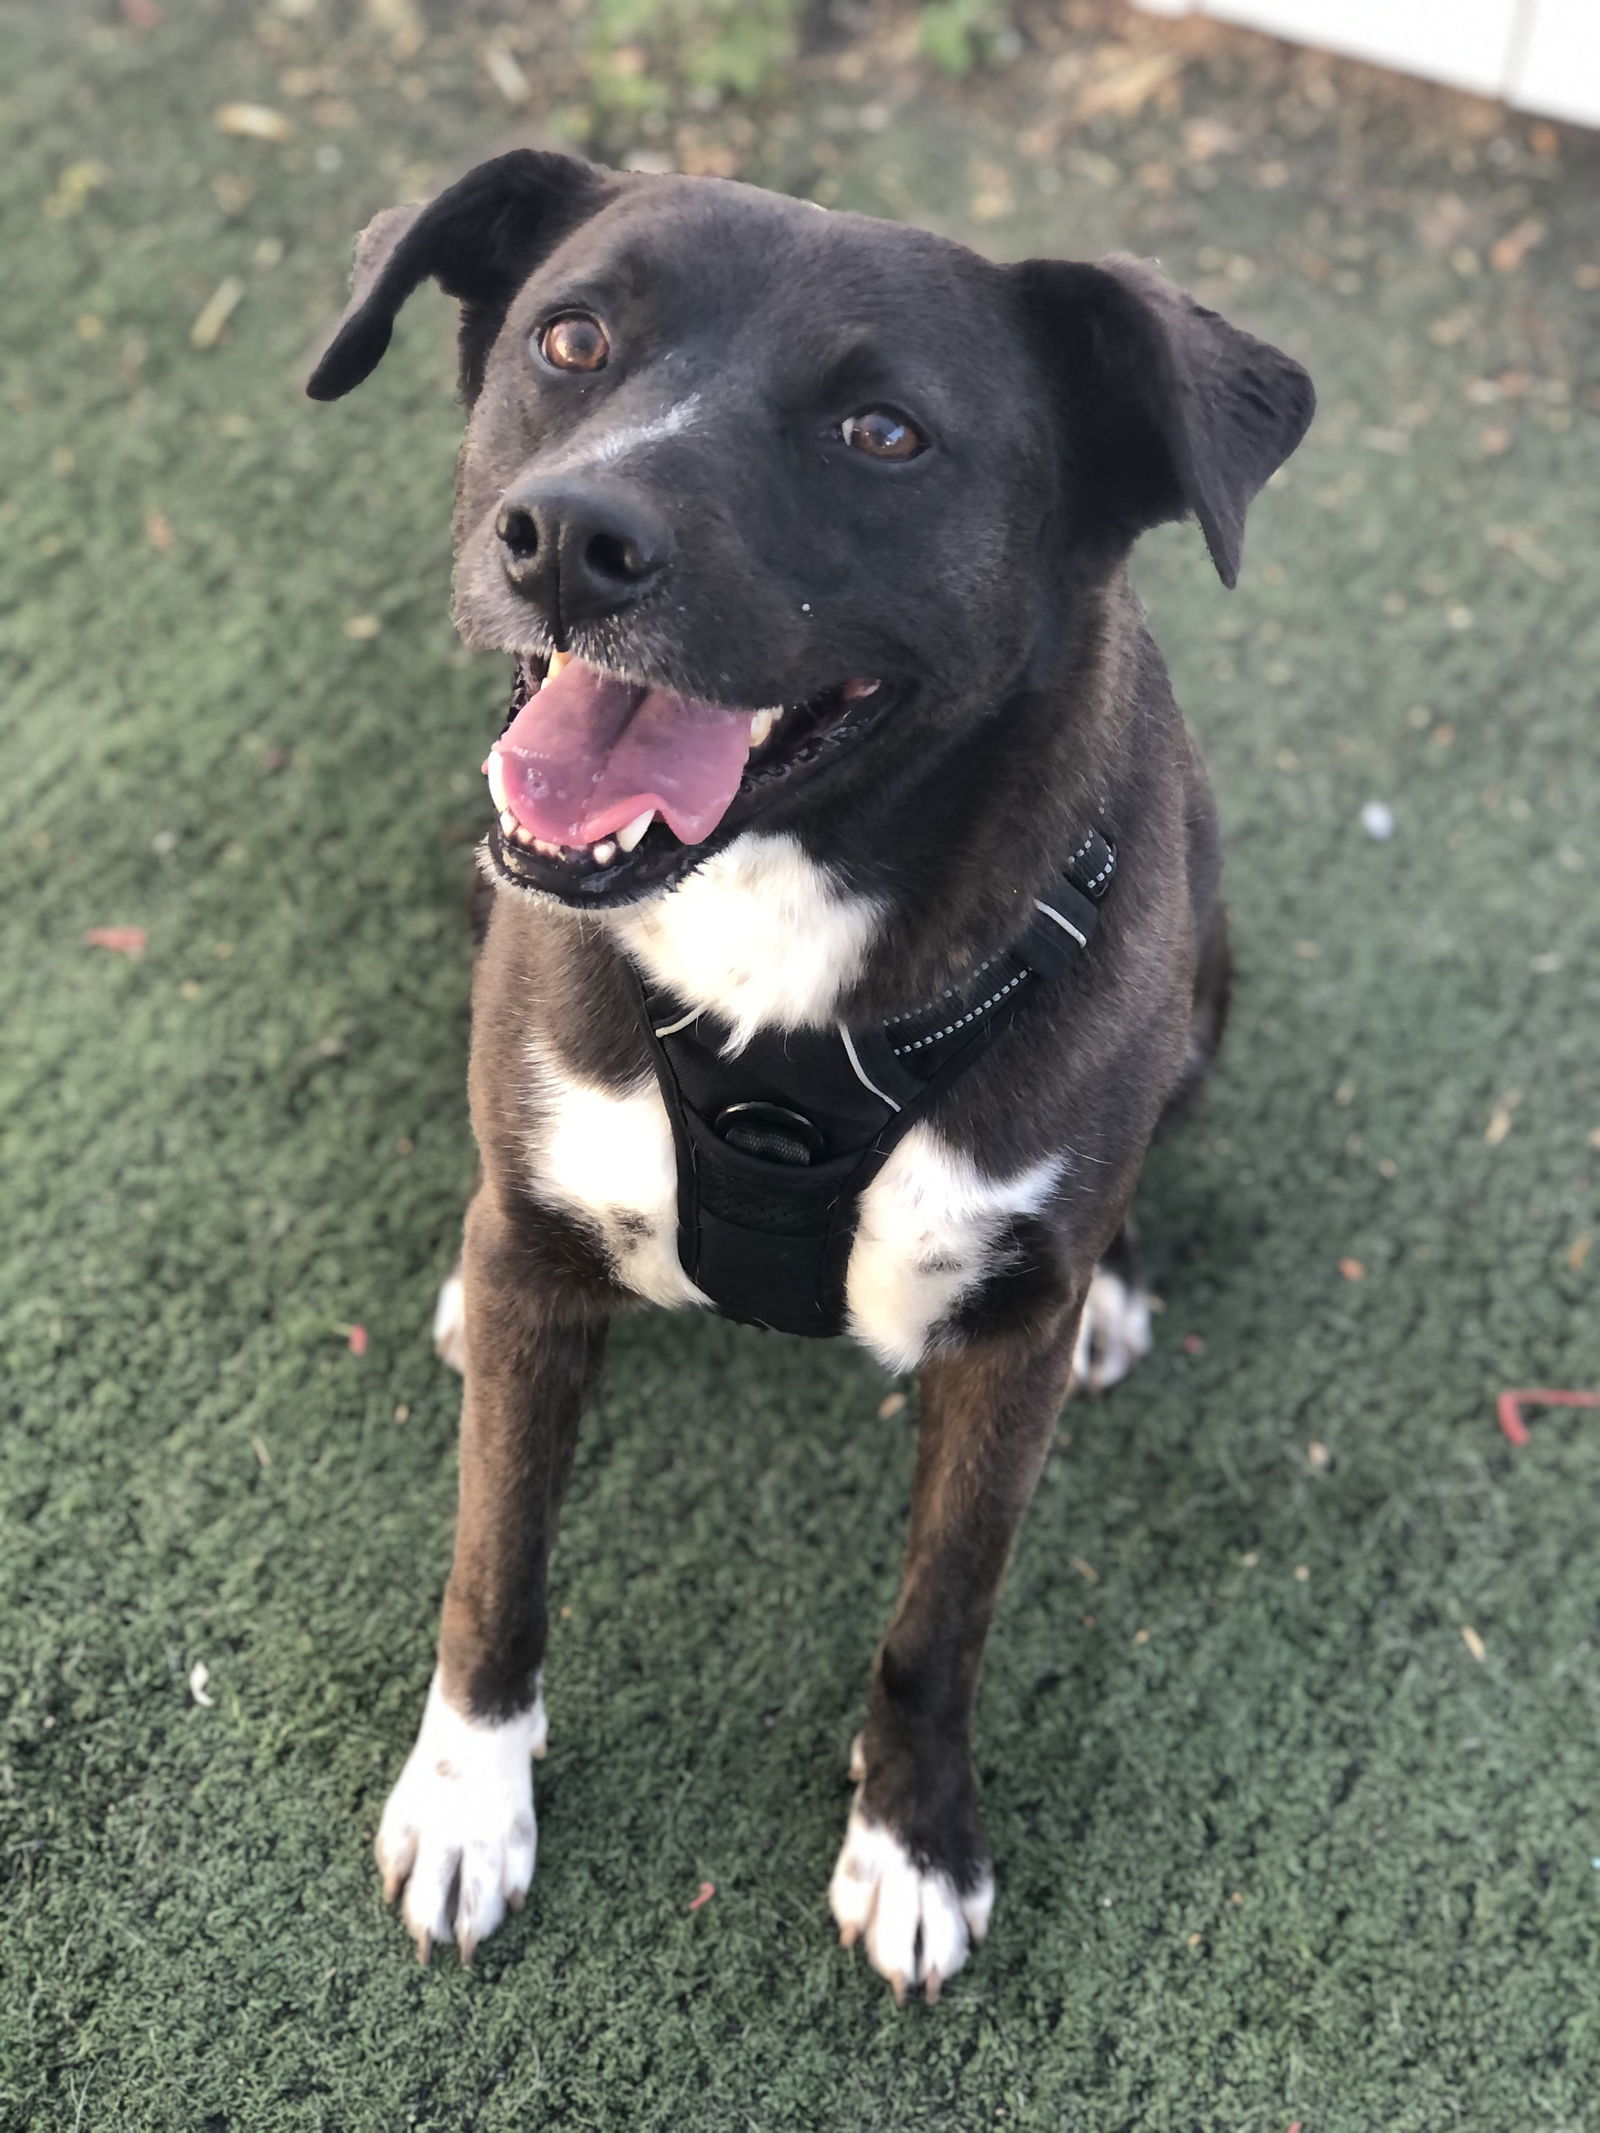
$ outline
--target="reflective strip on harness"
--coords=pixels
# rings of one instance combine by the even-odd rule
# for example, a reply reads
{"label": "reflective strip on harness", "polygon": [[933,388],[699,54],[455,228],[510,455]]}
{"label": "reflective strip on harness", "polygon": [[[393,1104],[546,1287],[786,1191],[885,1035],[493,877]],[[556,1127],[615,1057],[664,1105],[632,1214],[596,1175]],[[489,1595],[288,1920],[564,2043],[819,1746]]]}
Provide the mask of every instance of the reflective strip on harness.
{"label": "reflective strip on harness", "polygon": [[829,1336],[844,1330],[846,1270],[862,1194],[906,1129],[998,1038],[1033,985],[1056,977],[1087,948],[1116,865],[1112,846],[1090,832],[1017,941],[929,1007],[874,1028],[759,1032],[733,1059],[721,1055],[730,1028],[710,1011],[695,1012],[670,993],[647,988],[630,962],[628,973],[673,1131],[678,1170],[679,1252],[685,1272],[722,1316],[801,1335]]}

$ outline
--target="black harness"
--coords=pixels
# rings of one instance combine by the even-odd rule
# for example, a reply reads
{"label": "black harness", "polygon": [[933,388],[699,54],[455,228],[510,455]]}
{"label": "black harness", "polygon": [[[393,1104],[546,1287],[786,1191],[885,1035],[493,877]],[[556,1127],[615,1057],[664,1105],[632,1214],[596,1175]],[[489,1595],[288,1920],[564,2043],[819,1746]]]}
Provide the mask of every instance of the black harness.
{"label": "black harness", "polygon": [[1115,852],[1103,837],[1090,831],[1018,939],[929,1006],[879,1027],[761,1032],[734,1057],[722,1056],[731,1029],[713,1012],[690,1010],[670,992],[647,985],[624,959],[674,1133],[678,1171],[679,1251],[684,1271],[721,1314],[737,1321],[802,1335],[825,1336],[843,1331],[845,1273],[861,1195],[910,1124],[997,1039],[1033,987],[1062,973],[1087,947],[1115,869]]}

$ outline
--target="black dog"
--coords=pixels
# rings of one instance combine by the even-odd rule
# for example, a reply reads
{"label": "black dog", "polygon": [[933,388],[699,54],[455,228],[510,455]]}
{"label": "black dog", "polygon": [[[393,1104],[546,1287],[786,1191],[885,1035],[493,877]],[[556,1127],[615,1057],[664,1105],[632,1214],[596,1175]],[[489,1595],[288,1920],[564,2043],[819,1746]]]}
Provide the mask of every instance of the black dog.
{"label": "black dog", "polygon": [[526,150],[480,166],[429,206],[389,210],[361,238],[352,302],[309,387],[335,399],[373,371],[404,299],[429,276],[461,302],[461,387],[470,411],[456,500],[456,620],[468,644],[517,654],[512,718],[486,765],[498,815],[481,854],[493,892],[475,980],[471,1098],[483,1169],[436,1332],[465,1370],[459,1530],[422,1734],[384,1813],[376,1851],[422,1953],[454,1937],[465,1959],[528,1889],[536,1849],[529,1758],[542,1752],[547,1562],[579,1422],[616,1308],[696,1304],[796,1332],[850,1331],[895,1370],[920,1370],[920,1433],[905,1581],[877,1657],[832,1911],[894,1988],[936,1994],[986,1928],[994,1890],[968,1748],[982,1650],[1005,1564],[1072,1376],[1109,1383],[1149,1344],[1124,1218],[1152,1132],[1201,1080],[1220,1036],[1229,981],[1213,803],[1123,566],[1142,529],[1192,512],[1226,585],[1236,580],[1246,505],[1305,432],[1314,400],[1305,372],[1130,260],[998,266],[937,237],[718,181],[629,176]]}

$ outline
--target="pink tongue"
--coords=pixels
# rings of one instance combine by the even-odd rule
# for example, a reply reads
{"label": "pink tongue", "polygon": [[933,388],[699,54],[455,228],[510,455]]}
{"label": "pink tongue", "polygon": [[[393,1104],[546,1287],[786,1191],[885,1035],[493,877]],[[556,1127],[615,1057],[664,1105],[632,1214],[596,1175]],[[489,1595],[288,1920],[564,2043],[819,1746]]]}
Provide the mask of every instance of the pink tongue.
{"label": "pink tongue", "polygon": [[747,755],[752,714],[619,680],[574,659],[525,704],[499,742],[507,803],[521,825],[541,839],[570,846],[588,845],[624,827],[647,809],[656,808],[682,842],[698,843],[720,822],[738,789]]}

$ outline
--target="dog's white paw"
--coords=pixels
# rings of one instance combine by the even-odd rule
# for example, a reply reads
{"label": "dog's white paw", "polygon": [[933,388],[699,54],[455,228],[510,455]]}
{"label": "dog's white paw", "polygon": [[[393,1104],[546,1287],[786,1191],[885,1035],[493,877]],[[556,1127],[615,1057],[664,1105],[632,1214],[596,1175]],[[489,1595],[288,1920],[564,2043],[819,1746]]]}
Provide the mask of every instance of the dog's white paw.
{"label": "dog's white paw", "polygon": [[1148,1293],[1140,1286],[1129,1286],[1119,1275],[1098,1267],[1090,1283],[1077,1336],[1072,1375],[1072,1389],[1098,1393],[1121,1381],[1152,1346],[1151,1314]]}
{"label": "dog's white paw", "polygon": [[450,1369],[464,1375],[466,1362],[464,1286],[459,1263],[441,1285],[436,1302],[432,1325],[432,1338],[437,1355]]}
{"label": "dog's white paw", "polygon": [[388,1902],[404,1887],[403,1917],[425,1964],[434,1944],[457,1941],[463,1963],[470,1962],[478,1944],[498,1927],[508,1906],[520,1910],[532,1879],[537,1849],[530,1758],[544,1755],[548,1732],[541,1694],[528,1712],[501,1724],[473,1720],[446,1703],[436,1674],[431,1684],[418,1739],[385,1807],[374,1848]]}
{"label": "dog's white paw", "polygon": [[829,1887],[829,1903],[845,1947],[862,1938],[869,1963],[889,1983],[897,2004],[903,2005],[908,1988],[920,1985],[929,2004],[936,2002],[943,1984],[963,1966],[971,1948],[985,1938],[994,1897],[994,1877],[986,1872],[974,1890],[962,1895],[949,1875],[939,1870],[919,1870],[900,1841],[883,1825],[872,1822],[855,1806]]}

